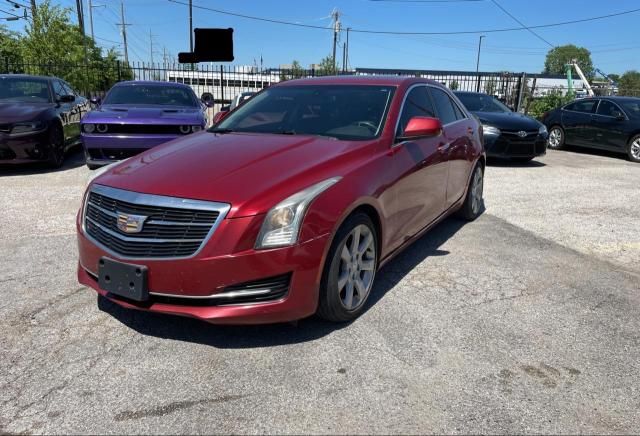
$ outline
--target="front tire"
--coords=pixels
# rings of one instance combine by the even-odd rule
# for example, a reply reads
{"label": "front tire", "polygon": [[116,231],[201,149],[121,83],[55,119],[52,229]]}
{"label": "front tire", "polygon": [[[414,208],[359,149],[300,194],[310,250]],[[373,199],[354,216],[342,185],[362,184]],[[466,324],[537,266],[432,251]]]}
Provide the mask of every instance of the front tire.
{"label": "front tire", "polygon": [[475,168],[471,179],[463,205],[458,214],[467,221],[473,221],[482,213],[484,206],[483,194],[484,178],[484,171],[481,165],[479,163]]}
{"label": "front tire", "polygon": [[627,146],[627,153],[630,160],[637,163],[640,163],[640,135],[635,135],[637,136],[632,137]]}
{"label": "front tire", "polygon": [[549,149],[558,150],[562,149],[565,144],[565,136],[564,131],[561,126],[555,125],[549,130],[549,134],[548,138],[547,143]]}
{"label": "front tire", "polygon": [[356,318],[363,311],[373,285],[377,268],[379,256],[378,251],[378,236],[374,225],[369,216],[363,213],[357,213],[345,221],[338,231],[327,256],[320,288],[319,303],[317,314],[323,319],[334,322],[345,322]]}
{"label": "front tire", "polygon": [[65,148],[64,134],[60,125],[54,122],[49,129],[49,135],[48,139],[49,145],[49,152],[48,163],[51,168],[61,168],[64,162]]}

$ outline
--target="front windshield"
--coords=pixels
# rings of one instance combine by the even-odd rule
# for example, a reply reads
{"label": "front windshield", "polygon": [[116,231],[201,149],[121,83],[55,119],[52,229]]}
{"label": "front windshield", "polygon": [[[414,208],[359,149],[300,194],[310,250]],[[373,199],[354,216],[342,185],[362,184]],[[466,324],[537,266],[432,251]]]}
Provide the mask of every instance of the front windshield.
{"label": "front windshield", "polygon": [[141,105],[157,105],[188,106],[194,107],[197,105],[195,95],[187,89],[181,87],[162,85],[126,85],[122,86],[117,86],[111,89],[104,100],[104,104]]}
{"label": "front windshield", "polygon": [[283,134],[315,135],[328,136],[346,140],[364,140],[376,137],[380,134],[384,126],[385,115],[395,88],[388,86],[348,85],[307,85],[303,86],[278,86],[268,89],[249,100],[210,131],[225,131]]}
{"label": "front windshield", "polygon": [[0,79],[0,101],[38,102],[51,102],[51,97],[48,84],[46,80],[30,78],[16,77],[4,77]]}
{"label": "front windshield", "polygon": [[630,118],[636,119],[640,119],[640,99],[636,100],[623,100],[621,103],[625,111]]}
{"label": "front windshield", "polygon": [[508,112],[512,111],[506,106],[493,97],[484,94],[464,93],[456,93],[456,95],[468,110],[474,112],[497,112],[499,113]]}

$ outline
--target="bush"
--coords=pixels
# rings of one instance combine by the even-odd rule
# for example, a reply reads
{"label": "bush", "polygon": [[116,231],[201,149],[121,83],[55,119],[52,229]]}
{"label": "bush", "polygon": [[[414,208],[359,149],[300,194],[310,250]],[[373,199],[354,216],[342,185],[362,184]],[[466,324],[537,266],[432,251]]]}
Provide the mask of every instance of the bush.
{"label": "bush", "polygon": [[563,96],[561,92],[557,90],[555,90],[542,97],[533,99],[530,103],[528,109],[528,114],[535,118],[539,118],[546,112],[561,106],[573,100],[573,95],[567,95]]}

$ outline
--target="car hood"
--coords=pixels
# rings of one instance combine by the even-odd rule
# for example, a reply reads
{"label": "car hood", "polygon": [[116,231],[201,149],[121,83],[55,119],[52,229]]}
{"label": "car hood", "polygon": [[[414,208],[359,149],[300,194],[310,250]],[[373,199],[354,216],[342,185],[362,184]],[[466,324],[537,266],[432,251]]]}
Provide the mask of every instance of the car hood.
{"label": "car hood", "polygon": [[228,217],[251,216],[266,212],[277,203],[300,190],[331,177],[340,176],[348,165],[363,154],[357,152],[366,142],[350,142],[315,136],[236,133],[220,135],[204,131],[169,142],[129,159],[95,179],[95,183],[117,188],[144,193],[227,203],[233,205]]}
{"label": "car hood", "polygon": [[14,102],[4,102],[0,101],[0,123],[5,123],[9,124],[17,122],[28,121],[36,119],[44,112],[54,107],[53,103],[36,103]]}
{"label": "car hood", "polygon": [[161,106],[153,106],[137,107],[122,105],[104,105],[90,112],[83,118],[82,123],[101,123],[136,124],[189,124],[193,123],[200,124],[203,119],[203,112],[197,108],[174,107],[165,105]]}
{"label": "car hood", "polygon": [[496,127],[502,130],[518,131],[520,130],[529,131],[538,130],[542,124],[530,117],[516,112],[501,113],[491,112],[473,112],[480,120],[484,124],[488,124]]}

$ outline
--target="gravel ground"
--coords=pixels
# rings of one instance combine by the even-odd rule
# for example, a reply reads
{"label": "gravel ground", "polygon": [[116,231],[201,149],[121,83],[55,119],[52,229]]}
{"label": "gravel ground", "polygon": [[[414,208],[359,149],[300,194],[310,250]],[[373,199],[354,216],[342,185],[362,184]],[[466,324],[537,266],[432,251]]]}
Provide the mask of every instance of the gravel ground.
{"label": "gravel ground", "polygon": [[75,281],[76,251],[73,221],[88,172],[77,152],[63,170],[50,172],[38,168],[0,169],[0,330],[0,433],[599,433],[636,433],[640,425],[640,280],[639,167],[615,156],[570,152],[553,152],[527,166],[494,165],[487,168],[485,215],[469,225],[450,218],[380,271],[367,312],[352,324],[330,325],[311,318],[298,324],[255,327],[218,327],[187,319],[127,311],[101,299]]}

